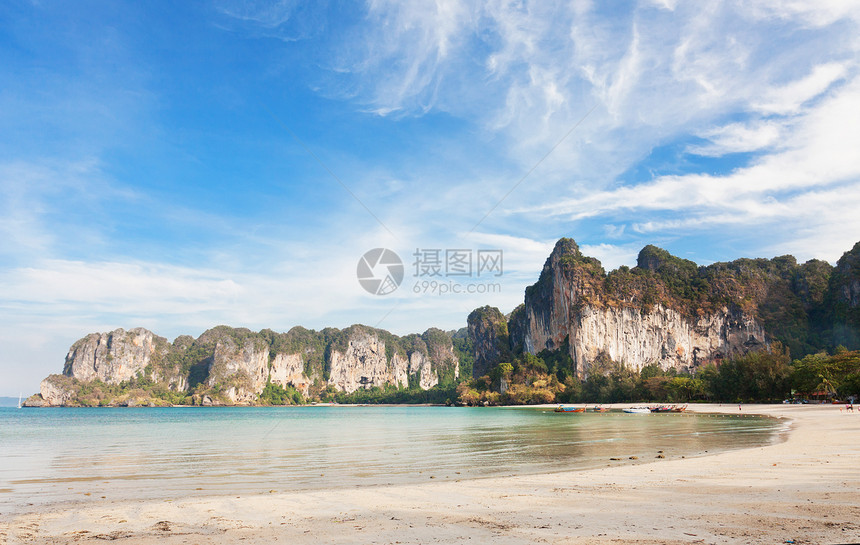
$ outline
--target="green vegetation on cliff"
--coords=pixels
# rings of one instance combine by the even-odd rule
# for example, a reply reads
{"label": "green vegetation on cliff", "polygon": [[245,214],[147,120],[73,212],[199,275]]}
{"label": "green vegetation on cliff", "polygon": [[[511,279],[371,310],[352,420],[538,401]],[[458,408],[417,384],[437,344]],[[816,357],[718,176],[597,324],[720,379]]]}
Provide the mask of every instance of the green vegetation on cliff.
{"label": "green vegetation on cliff", "polygon": [[[486,375],[460,384],[457,389],[457,402],[464,405],[514,405],[544,403],[688,402],[695,401],[728,402],[776,402],[793,397],[822,399],[860,397],[860,352],[841,349],[836,354],[818,353],[792,362],[785,348],[776,341],[768,351],[754,352],[699,369],[695,374],[680,373],[673,369],[663,370],[657,365],[647,365],[638,372],[604,357],[595,362],[594,373],[581,382],[563,371],[565,365],[529,354],[521,354],[512,361],[499,363]],[[545,354],[551,358],[559,357],[556,352]]]}
{"label": "green vegetation on cliff", "polygon": [[510,341],[507,320],[498,308],[487,306],[473,310],[467,318],[468,333],[475,354],[473,368],[473,375],[484,375],[491,365],[498,361],[510,359]]}
{"label": "green vegetation on cliff", "polygon": [[305,399],[297,389],[289,385],[285,387],[270,382],[268,382],[259,396],[258,403],[262,405],[301,405],[305,403]]}

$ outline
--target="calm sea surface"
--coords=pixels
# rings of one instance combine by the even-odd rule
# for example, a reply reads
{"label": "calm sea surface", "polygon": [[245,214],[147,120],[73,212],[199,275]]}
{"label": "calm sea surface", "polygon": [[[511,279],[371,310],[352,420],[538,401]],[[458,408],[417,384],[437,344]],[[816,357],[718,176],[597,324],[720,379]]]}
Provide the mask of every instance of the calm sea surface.
{"label": "calm sea surface", "polygon": [[289,407],[279,408],[0,409],[0,513],[10,513],[31,504],[84,499],[166,498],[217,493],[245,493],[426,482],[432,477],[439,480],[563,471],[606,466],[608,458],[638,456],[641,461],[653,459],[659,449],[669,458],[762,445],[776,440],[781,424],[775,419],[681,414],[626,414],[622,412],[565,414],[536,409],[414,407]]}

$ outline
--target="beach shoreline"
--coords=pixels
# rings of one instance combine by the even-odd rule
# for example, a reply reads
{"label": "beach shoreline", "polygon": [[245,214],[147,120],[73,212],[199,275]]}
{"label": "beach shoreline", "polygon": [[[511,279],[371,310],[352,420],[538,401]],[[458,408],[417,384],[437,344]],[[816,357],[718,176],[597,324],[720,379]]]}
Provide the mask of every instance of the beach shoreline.
{"label": "beach shoreline", "polygon": [[534,475],[518,475],[467,480],[300,492],[141,501],[95,501],[36,507],[0,520],[0,535],[7,543],[102,543],[107,540],[130,544],[170,543],[433,543],[750,543],[848,543],[860,541],[860,414],[847,412],[837,405],[738,405],[693,404],[686,410],[699,413],[763,415],[791,420],[790,429],[781,440],[765,446],[692,458],[673,457],[671,451],[649,462],[634,460],[607,461],[606,468]]}

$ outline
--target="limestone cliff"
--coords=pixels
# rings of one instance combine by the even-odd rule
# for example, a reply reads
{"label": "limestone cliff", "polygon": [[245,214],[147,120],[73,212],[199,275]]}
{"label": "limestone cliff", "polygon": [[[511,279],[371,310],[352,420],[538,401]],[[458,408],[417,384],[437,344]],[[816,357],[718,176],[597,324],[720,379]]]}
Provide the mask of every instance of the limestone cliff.
{"label": "limestone cliff", "polygon": [[196,339],[181,335],[172,344],[143,328],[91,334],[73,344],[67,357],[63,375],[53,375],[42,382],[40,394],[27,401],[29,406],[80,405],[117,405],[175,403],[216,404],[255,404],[268,384],[297,389],[303,396],[316,395],[329,388],[345,392],[384,386],[431,388],[444,379],[450,384],[459,376],[459,363],[449,334],[433,328],[421,335],[395,336],[383,330],[357,325],[343,330],[328,328],[319,332],[297,327],[284,334],[268,330],[253,332],[247,329],[218,326],[206,331]]}
{"label": "limestone cliff", "polygon": [[93,333],[73,344],[66,357],[63,374],[84,381],[97,379],[109,384],[117,384],[135,377],[147,367],[155,356],[164,354],[168,348],[166,339],[156,336],[151,332],[143,328],[137,328],[127,331],[117,329],[108,333]]}
{"label": "limestone cliff", "polygon": [[71,399],[74,391],[70,387],[70,382],[67,377],[60,375],[50,375],[41,382],[40,387],[40,394],[42,403],[37,402],[38,406],[61,406]]}
{"label": "limestone cliff", "polygon": [[346,348],[342,350],[332,349],[329,364],[330,368],[328,383],[345,392],[353,392],[360,388],[368,388],[390,384],[398,386],[406,386],[406,380],[408,373],[408,363],[406,359],[394,353],[389,364],[389,359],[386,353],[386,344],[375,335],[360,329],[348,339]]}
{"label": "limestone cliff", "polygon": [[473,311],[467,318],[468,333],[473,342],[473,348],[475,352],[473,375],[477,378],[487,373],[493,365],[510,357],[508,327],[506,318],[496,307],[484,306]]}
{"label": "limestone cliff", "polygon": [[352,392],[360,388],[389,385],[400,387],[416,386],[426,390],[438,384],[443,377],[453,380],[459,377],[459,362],[454,350],[450,334],[432,328],[421,335],[409,335],[399,338],[362,326],[353,326],[348,329],[349,337],[345,346],[332,345],[330,351],[328,383],[343,391]]}
{"label": "limestone cliff", "polygon": [[292,386],[301,391],[304,396],[308,396],[311,379],[304,374],[304,363],[300,354],[275,354],[272,360],[269,378],[271,382],[282,387]]}
{"label": "limestone cliff", "polygon": [[[508,324],[511,350],[534,354],[564,350],[572,357],[575,375],[585,378],[595,360],[608,358],[636,369],[655,362],[664,368],[693,369],[705,363],[765,348],[771,340],[779,340],[798,356],[820,349],[821,315],[832,267],[816,259],[799,265],[791,255],[770,259],[744,259],[702,267],[653,246],[643,248],[633,269],[625,267],[606,273],[598,260],[583,255],[573,239],[561,239],[547,260],[536,284],[527,288],[524,304],[512,311]],[[500,323],[493,328],[469,327],[477,351],[475,377],[500,360],[497,340]],[[831,298],[841,297],[847,308],[850,304],[851,282],[842,281],[837,289],[830,281]],[[848,256],[839,261],[846,271],[859,271]],[[839,278],[854,278],[850,272]]]}
{"label": "limestone cliff", "polygon": [[269,377],[269,350],[267,345],[251,335],[238,341],[229,335],[225,335],[216,341],[214,352],[210,365],[208,376],[207,385],[211,387],[218,385],[223,385],[224,394],[233,403],[249,403],[255,401],[258,395],[263,389]]}

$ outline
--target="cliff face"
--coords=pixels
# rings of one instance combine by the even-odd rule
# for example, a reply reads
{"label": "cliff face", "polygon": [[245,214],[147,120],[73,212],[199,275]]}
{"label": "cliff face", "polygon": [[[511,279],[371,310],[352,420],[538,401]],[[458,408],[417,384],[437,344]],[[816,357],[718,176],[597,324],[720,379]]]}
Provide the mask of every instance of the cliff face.
{"label": "cliff face", "polygon": [[408,360],[396,354],[392,357],[390,367],[386,352],[386,344],[375,336],[362,331],[351,337],[344,351],[332,350],[330,360],[330,377],[328,382],[340,390],[350,393],[360,388],[368,388],[390,384],[405,386],[408,373]]}
{"label": "cliff face", "polygon": [[647,364],[658,363],[662,368],[693,369],[706,362],[730,357],[765,347],[765,332],[759,323],[741,312],[723,308],[718,312],[691,319],[674,310],[657,305],[648,312],[629,307],[598,308],[586,305],[572,312],[568,322],[538,322],[526,306],[526,333],[522,341],[529,353],[541,352],[535,347],[561,347],[566,343],[575,365],[575,373],[581,377],[587,376],[592,362],[603,356],[638,370]]}
{"label": "cliff face", "polygon": [[[537,354],[543,351],[567,350],[574,363],[574,373],[581,378],[586,377],[593,362],[605,357],[636,369],[655,362],[664,368],[693,369],[705,363],[765,348],[773,340],[780,340],[797,358],[830,345],[821,339],[830,335],[846,340],[849,347],[856,342],[857,324],[852,323],[860,301],[860,243],[842,258],[836,268],[815,259],[800,265],[791,255],[770,259],[744,259],[702,267],[653,246],[644,247],[633,270],[625,267],[606,273],[598,260],[582,255],[574,240],[561,239],[547,260],[537,283],[526,289],[525,303],[513,311],[508,324],[511,350]],[[493,331],[469,325],[481,367],[476,366],[475,377],[500,361]],[[829,315],[828,305],[837,309],[835,317]]]}
{"label": "cliff face", "polygon": [[[28,401],[31,406],[79,404],[88,405],[104,403],[107,398],[110,404],[135,404],[147,399],[147,389],[167,390],[164,397],[202,404],[254,404],[269,383],[285,388],[294,387],[305,396],[328,387],[345,392],[386,386],[432,388],[443,378],[453,379],[459,376],[459,365],[450,334],[432,328],[422,335],[398,337],[385,331],[363,326],[353,326],[344,330],[328,329],[319,332],[298,328],[282,334],[267,330],[256,333],[247,329],[219,326],[206,331],[196,339],[181,335],[172,344],[143,328],[91,334],[75,343],[68,352],[63,375],[53,375],[43,381],[39,396]],[[97,380],[107,386],[81,389],[83,385]]]}
{"label": "cliff face", "polygon": [[312,381],[304,373],[304,364],[300,354],[277,354],[273,357],[269,377],[272,383],[276,384],[282,387],[292,386],[298,389],[304,396],[308,395],[310,385]]}
{"label": "cliff face", "polygon": [[72,393],[70,386],[70,382],[67,377],[59,375],[51,375],[42,381],[40,385],[40,393],[43,403],[38,404],[38,406],[61,406],[71,399]]}
{"label": "cliff face", "polygon": [[[575,366],[574,372],[582,378],[588,375],[591,363],[603,356],[638,370],[647,364],[657,363],[663,368],[692,369],[705,362],[732,356],[765,347],[765,332],[758,320],[738,309],[724,307],[696,313],[685,312],[681,301],[672,301],[666,290],[651,278],[626,278],[607,287],[607,277],[597,260],[583,256],[574,240],[562,239],[545,264],[538,283],[526,290],[525,305],[512,315],[513,345],[521,347],[525,352],[536,354],[544,350],[553,351],[566,346]],[[654,247],[645,247],[638,261],[642,276],[651,276],[664,265],[662,251]],[[642,302],[650,294],[652,301]]]}
{"label": "cliff face", "polygon": [[109,384],[118,384],[134,377],[148,366],[156,353],[163,354],[167,347],[166,339],[156,336],[151,332],[141,327],[126,331],[118,329],[108,333],[93,333],[73,344],[66,357],[63,374],[87,381],[98,379]]}
{"label": "cliff face", "polygon": [[207,385],[212,387],[218,384],[229,384],[224,392],[232,403],[249,403],[255,401],[258,395],[263,389],[269,377],[269,350],[267,345],[252,337],[248,338],[240,345],[228,335],[216,342],[213,357],[211,361],[208,376]]}
{"label": "cliff face", "polygon": [[436,386],[444,378],[453,380],[459,377],[459,359],[455,352],[450,334],[434,328],[430,329],[421,335],[409,335],[399,338],[389,335],[381,335],[375,330],[361,326],[354,326],[347,330],[348,340],[345,346],[330,345],[329,372],[328,383],[345,392],[352,392],[360,388],[368,388],[392,385],[399,387],[416,386],[425,390]]}
{"label": "cliff face", "polygon": [[474,377],[480,377],[487,373],[492,366],[510,356],[508,327],[506,317],[495,307],[486,306],[475,310],[468,317],[467,322],[469,335],[473,343],[475,354],[473,373]]}

